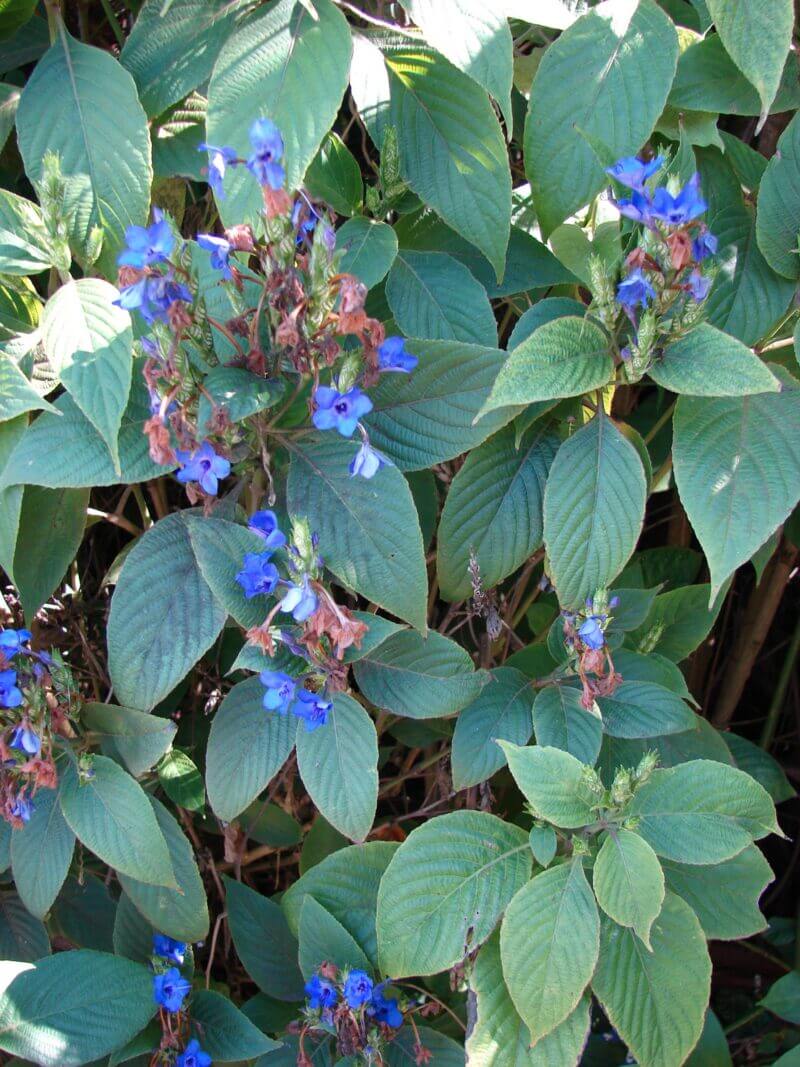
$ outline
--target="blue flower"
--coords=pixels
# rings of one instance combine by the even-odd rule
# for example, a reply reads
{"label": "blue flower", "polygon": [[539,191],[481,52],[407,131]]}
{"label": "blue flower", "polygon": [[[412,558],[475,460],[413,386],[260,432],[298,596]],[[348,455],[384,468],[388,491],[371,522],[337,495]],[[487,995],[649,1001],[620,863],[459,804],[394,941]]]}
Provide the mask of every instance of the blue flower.
{"label": "blue flower", "polygon": [[147,266],[167,260],[174,248],[174,236],[160,209],[153,207],[153,222],[149,227],[135,226],[128,227],[125,232],[127,247],[118,255],[117,262],[119,266],[128,266],[141,269]]}
{"label": "blue flower", "polygon": [[630,198],[624,198],[617,201],[617,207],[621,215],[643,224],[650,225],[652,218],[652,202],[648,194],[634,190]]}
{"label": "blue flower", "polygon": [[578,635],[586,646],[593,650],[599,650],[605,645],[605,638],[601,624],[601,617],[593,615],[587,618],[582,624],[578,630]]}
{"label": "blue flower", "polygon": [[279,529],[277,517],[273,510],[258,510],[248,519],[248,526],[250,530],[258,535],[264,542],[265,548],[271,551],[281,547],[286,544],[286,537]]}
{"label": "blue flower", "polygon": [[220,271],[225,280],[231,279],[233,275],[229,260],[232,249],[229,241],[225,238],[207,234],[197,234],[196,240],[199,246],[210,253],[210,263],[212,268]]}
{"label": "blue flower", "polygon": [[712,284],[712,278],[701,274],[700,270],[693,270],[690,275],[688,286],[688,290],[692,298],[699,303],[703,302],[707,297]]}
{"label": "blue flower", "polygon": [[187,1045],[183,1053],[178,1056],[176,1062],[176,1067],[211,1067],[212,1061],[211,1056],[202,1049],[199,1043],[196,1039],[192,1039]]}
{"label": "blue flower", "polygon": [[646,307],[649,301],[655,298],[656,292],[652,285],[640,268],[635,268],[617,287],[617,298],[620,304],[627,309],[633,308],[640,304]]}
{"label": "blue flower", "polygon": [[15,799],[10,809],[10,815],[14,818],[20,820],[24,823],[29,822],[35,808],[34,803],[21,794],[19,794]]}
{"label": "blue flower", "polygon": [[290,584],[287,592],[280,602],[280,610],[284,612],[291,612],[295,622],[303,622],[316,612],[319,604],[317,595],[310,586],[308,576],[304,575],[300,584]]}
{"label": "blue flower", "polygon": [[198,482],[203,491],[209,495],[214,496],[218,491],[218,481],[228,476],[231,468],[230,462],[225,458],[216,454],[209,441],[204,441],[198,449],[192,453],[181,450],[176,450],[176,455],[181,467],[176,476],[180,483]]}
{"label": "blue flower", "polygon": [[367,1014],[375,1018],[378,1023],[383,1023],[394,1028],[399,1028],[403,1022],[403,1015],[395,998],[388,998],[382,993],[387,983],[383,983],[374,989],[370,1003],[367,1009]]}
{"label": "blue flower", "polygon": [[700,195],[700,175],[696,173],[674,198],[665,187],[656,190],[653,196],[652,216],[669,225],[679,225],[689,222],[705,212],[708,206]]}
{"label": "blue flower", "polygon": [[184,963],[185,955],[187,946],[184,942],[176,940],[166,935],[158,934],[154,934],[153,939],[153,954],[180,965]]}
{"label": "blue flower", "polygon": [[32,632],[26,629],[14,630],[16,629],[7,629],[0,632],[0,654],[4,655],[6,659],[10,659],[20,651],[25,651],[24,646],[29,643],[32,638]]}
{"label": "blue flower", "polygon": [[23,701],[23,696],[21,691],[17,686],[17,674],[15,670],[10,669],[0,671],[0,707],[13,708],[20,706]]}
{"label": "blue flower", "polygon": [[712,255],[716,254],[718,246],[718,238],[708,230],[704,230],[701,234],[692,241],[692,248],[694,259],[699,262]]}
{"label": "blue flower", "polygon": [[338,994],[335,985],[315,974],[305,983],[304,990],[310,1009],[316,1010],[335,1007],[338,999]]}
{"label": "blue flower", "polygon": [[343,394],[331,387],[320,386],[315,390],[314,399],[317,407],[312,417],[313,424],[320,430],[335,429],[344,437],[352,436],[361,417],[371,411],[373,406],[368,396],[355,386]]}
{"label": "blue flower", "polygon": [[370,446],[368,442],[364,441],[349,466],[349,470],[351,477],[358,475],[366,479],[370,479],[382,468],[390,464],[389,460],[381,453]]}
{"label": "blue flower", "polygon": [[177,1012],[181,1010],[185,998],[191,990],[191,983],[183,977],[178,969],[174,967],[162,974],[154,975],[153,980],[153,990],[155,1002],[170,1012]]}
{"label": "blue flower", "polygon": [[254,151],[247,161],[247,167],[262,186],[268,186],[274,190],[282,189],[285,179],[285,172],[279,161],[284,155],[284,143],[278,127],[269,118],[259,118],[251,126],[249,137]]}
{"label": "blue flower", "polygon": [[373,982],[363,970],[356,969],[350,972],[345,981],[343,991],[345,999],[351,1008],[357,1009],[371,999],[373,991]]}
{"label": "blue flower", "polygon": [[260,673],[260,681],[265,686],[266,691],[262,700],[262,704],[265,709],[278,711],[280,715],[285,715],[288,711],[289,706],[294,699],[297,688],[297,680],[285,672],[266,670]]}
{"label": "blue flower", "polygon": [[293,205],[291,217],[292,226],[297,232],[297,240],[298,244],[302,243],[303,239],[312,236],[320,217],[318,213],[307,200],[297,198]]}
{"label": "blue flower", "polygon": [[412,372],[418,364],[418,358],[406,351],[404,338],[397,336],[390,336],[378,347],[378,366],[381,371],[408,373]]}
{"label": "blue flower", "polygon": [[34,730],[31,729],[29,725],[22,724],[16,726],[11,733],[9,743],[9,747],[25,753],[32,756],[39,754],[41,747],[41,742],[39,737]]}
{"label": "blue flower", "polygon": [[621,183],[635,190],[642,191],[645,182],[657,172],[665,162],[665,158],[660,155],[649,162],[645,162],[636,157],[624,157],[617,161],[613,166],[606,168],[606,173]]}
{"label": "blue flower", "polygon": [[218,147],[202,142],[198,147],[198,151],[207,151],[209,155],[209,161],[207,177],[208,183],[219,200],[225,199],[223,183],[226,167],[237,163],[237,154],[233,148],[226,146]]}
{"label": "blue flower", "polygon": [[243,562],[243,568],[236,575],[236,580],[243,590],[248,599],[258,595],[273,593],[279,580],[279,573],[275,565],[270,562],[271,552],[258,553],[246,553]]}
{"label": "blue flower", "polygon": [[113,303],[126,310],[138,310],[147,323],[151,325],[157,320],[166,321],[168,311],[173,303],[180,301],[191,303],[193,298],[191,292],[185,285],[176,282],[167,275],[149,275],[135,283],[122,289],[119,296]]}
{"label": "blue flower", "polygon": [[320,726],[325,725],[333,706],[331,702],[326,700],[320,695],[301,688],[297,694],[297,698],[291,710],[295,716],[305,721],[307,732],[312,732]]}

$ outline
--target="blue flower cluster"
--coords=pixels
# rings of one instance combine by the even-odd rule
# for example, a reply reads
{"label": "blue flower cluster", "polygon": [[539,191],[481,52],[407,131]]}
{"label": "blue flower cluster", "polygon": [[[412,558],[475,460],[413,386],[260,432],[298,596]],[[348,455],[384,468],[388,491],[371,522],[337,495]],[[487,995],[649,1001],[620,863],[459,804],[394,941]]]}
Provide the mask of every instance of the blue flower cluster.
{"label": "blue flower cluster", "polygon": [[[163,972],[155,974],[153,978],[153,991],[155,1003],[172,1013],[179,1012],[182,1008],[184,1000],[191,990],[191,983],[182,976],[178,967],[173,965]],[[157,960],[182,965],[185,957],[186,944],[164,935],[156,934],[153,938],[153,955]]]}
{"label": "blue flower cluster", "polygon": [[[403,1014],[395,998],[386,997],[384,991],[389,983],[385,982],[376,985],[364,970],[355,969],[343,973],[336,982],[330,978],[315,974],[304,984],[309,1010],[321,1013],[324,1020],[330,1022],[333,1017],[333,1010],[342,1002],[353,1012],[363,1011],[366,1016],[392,1028],[399,1028],[403,1022]],[[328,973],[333,973],[335,969],[327,967]]]}
{"label": "blue flower cluster", "polygon": [[126,248],[119,254],[117,262],[120,267],[132,269],[140,275],[134,281],[122,288],[115,304],[129,311],[137,310],[150,326],[157,321],[167,321],[172,307],[178,302],[191,303],[193,298],[190,289],[175,280],[173,267],[169,265],[165,273],[158,268],[167,263],[174,249],[175,240],[171,229],[159,208],[153,208],[153,222],[149,227],[131,226],[126,229]]}
{"label": "blue flower cluster", "polygon": [[210,443],[206,440],[193,452],[176,449],[175,454],[181,466],[176,476],[178,481],[183,484],[194,482],[209,496],[217,496],[220,481],[230,474],[231,465],[228,459],[216,453]]}
{"label": "blue flower cluster", "polygon": [[332,702],[325,698],[324,694],[315,693],[301,686],[300,679],[296,679],[284,672],[265,670],[260,673],[260,680],[266,691],[261,703],[265,709],[276,712],[281,715],[286,715],[289,710],[298,718],[304,721],[307,732],[311,732],[326,724],[333,707]]}
{"label": "blue flower cluster", "polygon": [[278,127],[269,118],[260,118],[253,121],[249,133],[252,151],[247,160],[240,159],[235,149],[229,146],[217,146],[202,142],[198,147],[198,151],[208,152],[209,158],[207,176],[208,182],[218,199],[225,199],[224,179],[227,168],[244,163],[260,184],[276,191],[284,186],[285,178],[285,171],[281,163],[284,153],[284,142]]}

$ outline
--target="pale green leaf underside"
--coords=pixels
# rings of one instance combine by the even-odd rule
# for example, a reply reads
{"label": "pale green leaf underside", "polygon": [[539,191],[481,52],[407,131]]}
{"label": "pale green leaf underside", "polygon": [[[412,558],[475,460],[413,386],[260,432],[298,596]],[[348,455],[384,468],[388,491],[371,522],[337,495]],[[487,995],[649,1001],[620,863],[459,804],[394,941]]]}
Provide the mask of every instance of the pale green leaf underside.
{"label": "pale green leaf underside", "polygon": [[665,893],[664,874],[656,854],[643,838],[631,831],[620,828],[608,833],[597,855],[593,875],[593,887],[598,903],[605,913],[619,925],[632,928],[648,948],[650,930],[661,909]]}
{"label": "pale green leaf underside", "polygon": [[746,346],[731,336],[707,324],[702,324],[682,338],[666,346],[662,357],[653,364],[649,372],[651,378],[663,387],[677,393],[703,397],[738,396],[779,391],[780,383],[761,360],[754,356]]}

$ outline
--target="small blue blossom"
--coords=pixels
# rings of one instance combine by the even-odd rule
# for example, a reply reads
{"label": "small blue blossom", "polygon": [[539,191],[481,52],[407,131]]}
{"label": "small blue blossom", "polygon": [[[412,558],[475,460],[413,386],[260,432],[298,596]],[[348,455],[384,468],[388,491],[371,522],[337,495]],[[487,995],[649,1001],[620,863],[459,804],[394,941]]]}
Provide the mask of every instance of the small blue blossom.
{"label": "small blue blossom", "polygon": [[638,191],[642,190],[646,181],[656,173],[663,165],[666,158],[660,155],[649,162],[643,161],[636,157],[624,157],[617,161],[613,166],[606,168],[606,173],[622,184]]}
{"label": "small blue blossom", "polygon": [[26,651],[24,646],[28,644],[32,638],[32,632],[26,629],[14,630],[16,629],[7,629],[0,632],[0,652],[6,659],[10,659],[21,651]]}
{"label": "small blue blossom", "polygon": [[262,186],[268,186],[274,190],[282,189],[285,179],[285,170],[279,162],[284,153],[284,143],[278,127],[269,118],[259,118],[251,126],[249,137],[254,151],[247,161],[247,167]]}
{"label": "small blue blossom", "polygon": [[712,278],[704,275],[698,270],[693,270],[690,275],[688,285],[688,290],[692,298],[698,303],[703,302],[707,297],[712,284]]}
{"label": "small blue blossom", "polygon": [[183,1053],[178,1056],[176,1062],[176,1067],[211,1067],[212,1061],[212,1057],[202,1049],[197,1039],[192,1039],[187,1045]]}
{"label": "small blue blossom", "polygon": [[274,592],[279,580],[279,573],[275,565],[270,562],[271,553],[267,551],[263,553],[246,553],[243,562],[243,568],[236,575],[236,581],[243,589],[248,599],[258,595],[268,595]]}
{"label": "small blue blossom", "polygon": [[19,707],[23,701],[23,696],[21,691],[17,685],[17,674],[15,670],[10,669],[0,671],[0,707],[11,708]]}
{"label": "small blue blossom", "polygon": [[605,645],[605,636],[601,625],[602,617],[594,615],[587,618],[578,629],[578,635],[586,646],[593,650],[599,650]]}
{"label": "small blue blossom", "polygon": [[318,597],[310,586],[308,576],[304,575],[300,584],[290,584],[287,592],[280,602],[280,610],[284,612],[291,612],[295,622],[303,622],[316,612],[319,605]]}
{"label": "small blue blossom", "polygon": [[19,794],[15,799],[10,809],[10,815],[14,818],[20,820],[24,823],[28,823],[35,809],[34,803],[21,794]]}
{"label": "small blue blossom", "polygon": [[418,358],[407,351],[405,347],[405,339],[398,336],[390,336],[378,347],[378,368],[384,372],[391,372],[410,373],[418,366]]}
{"label": "small blue blossom", "polygon": [[122,289],[119,296],[113,303],[126,310],[138,310],[149,326],[156,321],[166,321],[167,314],[172,304],[178,301],[192,303],[192,293],[185,285],[176,282],[168,275],[148,275],[137,282]]}
{"label": "small blue blossom", "polygon": [[718,246],[718,238],[708,230],[704,230],[692,241],[692,250],[695,261],[699,262],[712,255],[716,254]]}
{"label": "small blue blossom", "polygon": [[357,427],[359,419],[371,411],[373,406],[368,396],[355,386],[345,393],[340,393],[332,387],[320,386],[315,390],[314,399],[317,406],[312,417],[313,424],[320,430],[336,429],[343,437],[351,437]]}
{"label": "small blue blossom", "polygon": [[279,529],[277,517],[273,510],[258,510],[248,519],[248,528],[262,538],[265,548],[271,551],[286,545],[286,537]]}
{"label": "small blue blossom", "polygon": [[181,1010],[185,998],[191,990],[191,983],[183,977],[178,969],[174,967],[162,974],[158,974],[153,977],[153,992],[155,1002],[170,1012],[177,1012]]}
{"label": "small blue blossom", "polygon": [[159,209],[153,207],[153,222],[149,227],[131,226],[126,229],[125,234],[127,246],[117,257],[117,265],[141,268],[166,261],[174,249],[174,237],[168,223]]}
{"label": "small blue blossom", "polygon": [[381,453],[370,445],[368,441],[364,441],[349,466],[350,477],[359,476],[369,480],[382,468],[390,464],[389,460]]}
{"label": "small blue blossom", "polygon": [[297,231],[297,241],[300,245],[305,238],[310,238],[313,234],[320,217],[318,213],[305,198],[297,198],[294,203],[291,216],[292,227]]}
{"label": "small blue blossom", "polygon": [[158,934],[153,935],[153,954],[180,965],[184,963],[185,955],[187,946],[184,942],[176,940],[166,935]]}
{"label": "small blue blossom", "polygon": [[640,268],[635,268],[617,287],[617,298],[620,304],[627,309],[633,308],[640,304],[646,307],[650,300],[654,299],[656,295],[655,289]]}
{"label": "small blue blossom", "polygon": [[394,1028],[399,1028],[403,1022],[403,1015],[395,998],[386,997],[383,992],[387,983],[383,983],[374,989],[370,1003],[367,1009],[367,1014],[372,1017],[379,1023],[383,1023]]}
{"label": "small blue blossom", "polygon": [[23,723],[15,727],[10,736],[9,747],[33,756],[39,754],[41,747],[41,740],[34,730],[31,729],[29,725]]}
{"label": "small blue blossom", "polygon": [[652,216],[668,225],[681,225],[693,220],[706,211],[708,206],[706,202],[700,195],[700,175],[696,173],[677,195],[673,197],[666,188],[658,188],[653,195]]}
{"label": "small blue blossom", "polygon": [[338,996],[336,988],[330,981],[321,978],[316,973],[305,983],[304,990],[310,1009],[315,1010],[332,1008],[337,1004]]}
{"label": "small blue blossom", "polygon": [[235,165],[238,161],[236,152],[233,148],[226,146],[218,147],[202,142],[198,147],[198,151],[207,151],[209,155],[209,161],[207,177],[208,183],[219,200],[225,199],[223,183],[226,167]]}
{"label": "small blue blossom", "polygon": [[296,717],[304,720],[307,732],[312,732],[320,726],[325,725],[333,706],[331,702],[326,700],[320,695],[301,688],[298,692],[296,700],[291,710]]}
{"label": "small blue blossom", "polygon": [[373,991],[373,982],[363,970],[356,969],[350,972],[345,981],[343,990],[344,996],[349,1006],[355,1010],[371,999]]}
{"label": "small blue blossom", "polygon": [[216,454],[209,441],[204,441],[199,448],[192,453],[181,450],[176,450],[176,456],[181,466],[176,476],[180,483],[197,482],[205,493],[212,496],[216,495],[218,491],[218,482],[229,475],[231,467],[230,462],[225,458]]}
{"label": "small blue blossom", "polygon": [[212,268],[221,272],[223,278],[227,280],[231,279],[233,275],[229,259],[232,250],[230,242],[223,237],[207,234],[197,234],[197,245],[210,253],[210,263]]}
{"label": "small blue blossom", "polygon": [[265,709],[277,712],[282,715],[286,714],[292,701],[294,700],[297,688],[297,680],[285,672],[266,670],[260,673],[260,681],[265,687],[266,691],[262,700],[262,704]]}
{"label": "small blue blossom", "polygon": [[621,215],[648,226],[652,223],[652,201],[647,193],[634,190],[629,198],[624,198],[617,201],[617,207]]}

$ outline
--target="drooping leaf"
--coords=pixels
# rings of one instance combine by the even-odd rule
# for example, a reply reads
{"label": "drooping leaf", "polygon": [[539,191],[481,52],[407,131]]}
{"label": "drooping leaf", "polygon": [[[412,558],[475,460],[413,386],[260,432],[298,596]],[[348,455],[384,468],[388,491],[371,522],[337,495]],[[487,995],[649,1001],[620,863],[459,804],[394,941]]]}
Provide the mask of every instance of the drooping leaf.
{"label": "drooping leaf", "polygon": [[51,264],[51,256],[48,249],[47,235],[40,208],[34,203],[4,189],[0,193],[0,272],[12,275],[33,275],[48,269]]}
{"label": "drooping leaf", "polygon": [[337,213],[348,216],[355,215],[361,205],[363,197],[363,182],[358,162],[336,132],[328,132],[318,152],[307,169],[305,183],[310,193],[331,205]]}
{"label": "drooping leaf", "polygon": [[303,900],[299,923],[299,961],[303,977],[307,979],[318,970],[322,962],[329,962],[340,968],[359,969],[369,972],[372,966],[351,934],[320,904],[310,895],[306,895]]}
{"label": "drooping leaf", "polygon": [[473,702],[463,709],[458,717],[453,737],[451,757],[454,789],[461,790],[487,780],[505,764],[505,756],[501,748],[493,743],[500,739],[524,746],[532,734],[531,710],[532,696],[529,679],[515,668],[504,666],[493,669],[489,680]]}
{"label": "drooping leaf", "polygon": [[725,732],[722,737],[732,756],[734,765],[752,777],[764,787],[776,804],[795,796],[796,792],[790,783],[779,762],[767,751],[748,739],[731,732]]}
{"label": "drooping leaf", "polygon": [[137,777],[151,768],[171,745],[177,727],[171,720],[154,715],[146,714],[131,708],[93,702],[86,702],[81,709],[81,719],[104,746],[111,749],[105,753],[119,756],[132,775]]}
{"label": "drooping leaf", "polygon": [[643,838],[629,830],[619,828],[608,832],[596,858],[593,874],[593,887],[598,903],[604,912],[619,925],[632,928],[649,950],[650,947],[650,930],[662,907],[665,893],[664,873],[655,853]]}
{"label": "drooping leaf", "polygon": [[13,567],[14,577],[27,618],[31,619],[57,587],[67,571],[83,540],[90,491],[81,489],[47,489],[37,486],[25,486],[19,516]]}
{"label": "drooping leaf", "polygon": [[774,983],[760,1003],[771,1012],[780,1018],[793,1023],[800,1023],[800,972],[795,970],[786,974]]}
{"label": "drooping leaf", "polygon": [[211,990],[202,989],[192,994],[191,1015],[195,1036],[202,1040],[202,1047],[216,1062],[241,1062],[280,1048],[281,1044],[269,1038],[238,1009],[229,998]]}
{"label": "drooping leaf", "polygon": [[60,807],[59,794],[63,789],[61,782],[58,789],[41,789],[37,791],[32,817],[25,827],[11,834],[11,857],[15,887],[27,910],[38,918],[44,918],[48,913],[64,882],[73,856],[75,836],[65,820]]}
{"label": "drooping leaf", "polygon": [[270,996],[282,1001],[296,1001],[302,999],[303,980],[297,961],[297,942],[287,923],[280,906],[242,883],[225,878],[228,919],[235,946],[244,967],[259,987]]}

